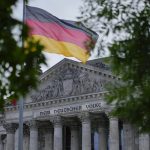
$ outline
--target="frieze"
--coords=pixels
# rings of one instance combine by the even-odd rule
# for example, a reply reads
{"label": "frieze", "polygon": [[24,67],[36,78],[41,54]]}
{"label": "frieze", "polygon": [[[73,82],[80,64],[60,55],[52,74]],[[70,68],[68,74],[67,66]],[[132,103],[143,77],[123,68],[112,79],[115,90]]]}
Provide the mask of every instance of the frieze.
{"label": "frieze", "polygon": [[68,67],[63,70],[57,75],[51,79],[49,79],[48,83],[49,83],[46,87],[39,91],[35,94],[31,96],[33,102],[45,101],[46,100],[63,97],[79,95],[90,93],[94,93],[104,91],[104,85],[108,82],[104,79],[96,78],[97,77],[91,74],[90,74],[84,70],[82,70],[78,68],[72,68],[68,66]]}
{"label": "frieze", "polygon": [[[105,106],[106,105],[102,102],[97,101],[93,102],[89,102],[82,104],[76,104],[65,106],[52,108],[50,109],[46,109],[43,111],[41,111],[35,112],[35,116],[38,117],[52,116],[55,115],[68,114],[82,112],[89,111],[91,112],[96,110],[97,112],[97,110],[101,111]],[[55,119],[56,120],[54,121],[59,120],[59,116],[58,115]],[[53,120],[52,123],[54,120],[53,116],[51,119]]]}

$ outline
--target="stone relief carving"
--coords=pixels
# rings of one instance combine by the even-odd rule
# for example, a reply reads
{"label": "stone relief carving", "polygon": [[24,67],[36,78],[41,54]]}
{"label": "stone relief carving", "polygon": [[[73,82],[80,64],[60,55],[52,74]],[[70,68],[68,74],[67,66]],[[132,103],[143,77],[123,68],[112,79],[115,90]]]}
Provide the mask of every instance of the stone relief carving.
{"label": "stone relief carving", "polygon": [[3,126],[6,130],[8,133],[15,133],[16,129],[18,128],[18,124],[14,123],[7,123],[3,124]]}
{"label": "stone relief carving", "polygon": [[26,124],[28,127],[29,125],[30,130],[33,129],[37,129],[38,127],[38,121],[34,120],[29,120],[31,121],[27,121]]}
{"label": "stone relief carving", "polygon": [[23,124],[23,135],[26,136],[30,134],[30,130],[28,126],[25,124]]}
{"label": "stone relief carving", "polygon": [[52,79],[49,80],[49,85],[43,89],[38,92],[37,93],[37,94],[31,96],[31,97],[34,103],[35,102],[42,101],[59,97],[71,96],[84,94],[91,93],[99,92],[104,90],[104,85],[105,85],[107,81],[103,79],[98,79],[94,76],[93,76],[86,72],[85,71],[74,68],[67,68],[60,72],[60,74]]}

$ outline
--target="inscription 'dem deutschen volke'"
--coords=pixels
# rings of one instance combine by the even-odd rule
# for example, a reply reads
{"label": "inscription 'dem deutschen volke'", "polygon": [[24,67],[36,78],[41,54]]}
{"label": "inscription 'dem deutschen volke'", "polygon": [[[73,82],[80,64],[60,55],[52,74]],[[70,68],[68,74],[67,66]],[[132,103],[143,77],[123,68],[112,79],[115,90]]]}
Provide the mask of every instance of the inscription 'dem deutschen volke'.
{"label": "inscription 'dem deutschen volke'", "polygon": [[71,106],[67,106],[62,108],[58,108],[50,110],[42,111],[40,112],[40,116],[46,116],[54,114],[60,114],[74,112],[86,111],[87,110],[100,109],[102,107],[101,104],[102,103],[92,103],[88,104],[78,105]]}

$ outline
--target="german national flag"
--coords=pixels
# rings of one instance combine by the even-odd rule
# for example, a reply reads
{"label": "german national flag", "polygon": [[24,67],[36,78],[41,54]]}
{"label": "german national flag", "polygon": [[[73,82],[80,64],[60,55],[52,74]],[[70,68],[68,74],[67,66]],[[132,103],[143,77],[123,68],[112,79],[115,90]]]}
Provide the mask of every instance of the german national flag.
{"label": "german national flag", "polygon": [[74,57],[80,60],[85,63],[89,57],[90,51],[89,46],[88,48],[87,43],[96,43],[98,36],[96,33],[88,29],[78,22],[70,21],[59,19],[42,9],[34,7],[26,6],[25,21],[27,25],[31,28],[30,35],[41,42],[45,47],[45,51],[52,53],[62,54],[65,56],[70,57]]}

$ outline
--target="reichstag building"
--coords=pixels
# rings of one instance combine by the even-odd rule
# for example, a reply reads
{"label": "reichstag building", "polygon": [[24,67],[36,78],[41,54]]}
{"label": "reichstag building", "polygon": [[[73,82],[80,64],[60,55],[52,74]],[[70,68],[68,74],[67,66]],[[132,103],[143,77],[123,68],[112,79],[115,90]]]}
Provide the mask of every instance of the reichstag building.
{"label": "reichstag building", "polygon": [[[112,110],[113,106],[107,105],[104,100],[104,96],[106,92],[105,85],[108,83],[118,82],[119,79],[112,75],[109,66],[104,63],[103,59],[99,59],[88,61],[86,65],[69,59],[64,59],[41,75],[39,79],[39,84],[38,89],[29,93],[25,100],[24,107],[24,117],[23,150],[150,150],[149,143],[149,134],[140,134],[135,127],[127,122],[120,120],[120,119],[109,116],[109,112]],[[18,105],[14,106],[9,106],[5,107],[5,113],[0,116],[0,150],[18,150],[18,121],[19,116]]]}

